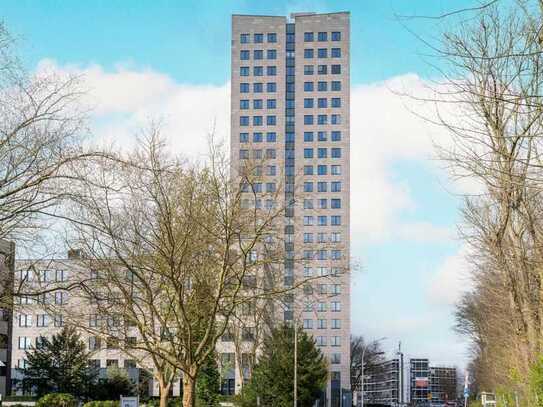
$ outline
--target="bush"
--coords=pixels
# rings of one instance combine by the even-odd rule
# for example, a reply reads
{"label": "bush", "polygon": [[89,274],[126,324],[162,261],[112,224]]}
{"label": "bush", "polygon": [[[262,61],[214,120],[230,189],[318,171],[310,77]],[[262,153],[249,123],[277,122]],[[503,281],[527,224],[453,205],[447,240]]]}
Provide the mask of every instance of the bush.
{"label": "bush", "polygon": [[71,394],[61,393],[51,393],[44,396],[37,401],[36,407],[77,407],[77,402],[75,398]]}
{"label": "bush", "polygon": [[120,401],[106,400],[108,401],[94,401],[88,402],[83,405],[83,407],[119,407],[120,405]]}

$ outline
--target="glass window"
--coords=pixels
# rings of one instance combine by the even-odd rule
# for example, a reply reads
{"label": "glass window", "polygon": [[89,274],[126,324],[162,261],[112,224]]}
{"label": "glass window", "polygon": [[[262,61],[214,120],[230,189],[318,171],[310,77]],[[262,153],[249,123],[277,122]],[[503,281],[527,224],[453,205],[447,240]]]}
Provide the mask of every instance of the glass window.
{"label": "glass window", "polygon": [[318,158],[327,158],[327,148],[318,148]]}
{"label": "glass window", "polygon": [[327,141],[327,132],[325,131],[319,131],[318,134],[318,141]]}
{"label": "glass window", "polygon": [[319,125],[325,125],[327,124],[327,120],[328,116],[326,115],[318,115],[318,121],[317,121]]}
{"label": "glass window", "polygon": [[341,74],[341,65],[331,65],[331,74]]}
{"label": "glass window", "polygon": [[276,43],[277,41],[277,34],[275,33],[268,33],[267,36],[267,42],[270,43]]}
{"label": "glass window", "polygon": [[244,44],[249,43],[250,39],[250,35],[247,33],[244,33],[240,34],[240,43]]}
{"label": "glass window", "polygon": [[327,108],[327,98],[318,98],[318,108]]}
{"label": "glass window", "polygon": [[341,39],[341,32],[332,32],[331,35],[331,40],[334,41],[340,41]]}
{"label": "glass window", "polygon": [[319,81],[318,84],[318,91],[327,91],[327,82],[325,81]]}
{"label": "glass window", "polygon": [[305,32],[304,35],[304,41],[307,42],[312,42],[314,40],[314,36],[313,32]]}
{"label": "glass window", "polygon": [[336,198],[332,198],[334,199],[331,199],[331,208],[333,209],[337,209],[341,208],[341,199]]}
{"label": "glass window", "polygon": [[341,132],[339,131],[332,131],[331,134],[331,141],[341,141]]}
{"label": "glass window", "polygon": [[313,192],[313,182],[304,182],[304,192]]}
{"label": "glass window", "polygon": [[[341,345],[341,337],[339,336],[332,336],[331,339],[331,346],[336,347],[342,346]],[[339,372],[333,372],[336,373],[341,373]]]}
{"label": "glass window", "polygon": [[305,165],[304,168],[304,175],[313,175],[313,166],[309,165]]}
{"label": "glass window", "polygon": [[318,165],[317,170],[318,170],[317,173],[319,175],[327,175],[327,166],[325,165]]}
{"label": "glass window", "polygon": [[249,109],[249,100],[240,100],[240,109],[246,110],[244,109]]}
{"label": "glass window", "polygon": [[[319,209],[327,209],[327,199],[325,198],[320,198],[318,201]],[[326,241],[324,234],[320,234],[323,236],[319,236],[319,243],[321,243]]]}
{"label": "glass window", "polygon": [[318,51],[318,58],[327,58],[327,49],[325,48],[319,48]]}
{"label": "glass window", "polygon": [[312,49],[304,49],[304,58],[306,59],[310,59],[314,57],[314,50]]}
{"label": "glass window", "polygon": [[277,58],[277,50],[273,49],[269,49],[268,51],[267,49],[267,59],[272,60],[278,59]]}
{"label": "glass window", "polygon": [[341,216],[337,215],[333,215],[335,216],[331,216],[331,224],[335,226],[337,226],[341,225]]}
{"label": "glass window", "polygon": [[276,66],[267,66],[266,71],[267,75],[270,76],[276,76],[277,72],[277,70]]}
{"label": "glass window", "polygon": [[263,58],[263,50],[254,50],[253,53],[253,58],[256,60],[262,60]]}
{"label": "glass window", "polygon": [[303,205],[304,209],[313,209],[313,200],[309,199],[304,199],[304,201]]}
{"label": "glass window", "polygon": [[333,232],[331,235],[331,242],[336,243],[337,243],[341,242],[341,233],[339,232]]}
{"label": "glass window", "polygon": [[305,148],[304,151],[304,158],[309,159],[309,158],[313,158],[313,149],[311,148]]}
{"label": "glass window", "polygon": [[253,102],[253,109],[262,109],[263,107],[263,100],[261,99],[254,99]]}
{"label": "glass window", "polygon": [[313,89],[313,82],[304,82],[304,91],[313,91],[314,87]]}
{"label": "glass window", "polygon": [[240,60],[249,60],[250,58],[250,51],[248,50],[241,50],[240,53]]}
{"label": "glass window", "polygon": [[318,65],[318,74],[321,75],[326,75],[327,73],[327,65]]}
{"label": "glass window", "polygon": [[318,192],[327,192],[327,182],[318,182]]}
{"label": "glass window", "polygon": [[331,182],[331,192],[341,192],[341,182],[339,181],[335,181]]}
{"label": "glass window", "polygon": [[326,329],[327,327],[327,323],[326,325],[327,320],[325,319],[318,319],[317,322],[317,328],[320,329]]}
{"label": "glass window", "polygon": [[311,319],[304,319],[303,322],[303,329],[312,329],[313,327],[313,320]]}
{"label": "glass window", "polygon": [[341,354],[339,353],[332,353],[330,356],[330,363],[333,364],[341,364]]}
{"label": "glass window", "polygon": [[270,109],[275,109],[276,107],[276,99],[267,99],[267,108]]}
{"label": "glass window", "polygon": [[327,41],[327,32],[319,32],[318,35],[318,41]]}
{"label": "glass window", "polygon": [[332,81],[331,84],[331,90],[334,91],[341,91],[341,82],[339,81]]}
{"label": "glass window", "polygon": [[331,105],[333,108],[337,108],[341,107],[341,98],[332,98],[331,101]]}
{"label": "glass window", "polygon": [[261,116],[253,116],[253,126],[261,126],[263,123],[263,117]]}
{"label": "glass window", "polygon": [[332,148],[331,151],[331,157],[334,158],[341,158],[341,148]]}
{"label": "glass window", "polygon": [[313,115],[304,115],[304,124],[307,125],[312,125],[313,123]]}
{"label": "glass window", "polygon": [[331,174],[334,175],[341,175],[341,166],[339,165],[332,165],[331,168]]}
{"label": "glass window", "polygon": [[340,312],[341,310],[341,302],[337,301],[332,301],[331,304],[331,311],[334,312]]}
{"label": "glass window", "polygon": [[276,183],[272,182],[268,182],[267,184],[266,182],[266,192],[268,193],[272,193],[276,192]]}
{"label": "glass window", "polygon": [[264,70],[262,66],[254,66],[253,69],[253,75],[256,76],[263,76]]}
{"label": "glass window", "polygon": [[240,93],[248,93],[249,91],[249,83],[240,83]]}
{"label": "glass window", "polygon": [[253,92],[256,93],[262,93],[263,91],[263,84],[261,83],[253,83]]}
{"label": "glass window", "polygon": [[274,149],[266,149],[266,159],[275,159],[276,157],[276,150]]}
{"label": "glass window", "polygon": [[340,58],[341,56],[341,48],[332,48],[331,51],[331,57],[334,58]]}
{"label": "glass window", "polygon": [[313,75],[314,73],[314,66],[312,65],[304,65],[304,75]]}
{"label": "glass window", "polygon": [[304,216],[304,226],[312,226],[314,221],[314,217],[312,216]]}
{"label": "glass window", "polygon": [[254,36],[254,43],[262,43],[263,41],[263,34],[261,33],[255,33]]}
{"label": "glass window", "polygon": [[274,132],[269,132],[267,133],[266,134],[266,141],[269,142],[276,142],[276,133]]}
{"label": "glass window", "polygon": [[341,124],[341,115],[337,114],[332,114],[331,117],[331,124]]}
{"label": "glass window", "polygon": [[249,116],[240,116],[240,126],[248,126],[249,124]]}
{"label": "glass window", "polygon": [[240,133],[239,135],[240,143],[247,143],[248,141],[249,136],[248,133]]}
{"label": "glass window", "polygon": [[240,67],[240,76],[249,76],[250,73],[249,68],[250,67],[242,66],[244,67]]}
{"label": "glass window", "polygon": [[266,117],[266,124],[271,126],[276,125],[276,116],[272,115],[270,115]]}
{"label": "glass window", "polygon": [[275,82],[269,82],[266,84],[266,88],[267,92],[272,93],[276,92],[277,87]]}
{"label": "glass window", "polygon": [[304,108],[313,108],[313,98],[304,98]]}
{"label": "glass window", "polygon": [[253,142],[258,143],[263,141],[263,134],[259,132],[255,132],[254,134],[253,132]]}
{"label": "glass window", "polygon": [[271,176],[275,176],[276,174],[276,166],[274,165],[270,165],[266,167],[266,175]]}
{"label": "glass window", "polygon": [[313,132],[304,132],[304,142],[312,142],[313,140]]}

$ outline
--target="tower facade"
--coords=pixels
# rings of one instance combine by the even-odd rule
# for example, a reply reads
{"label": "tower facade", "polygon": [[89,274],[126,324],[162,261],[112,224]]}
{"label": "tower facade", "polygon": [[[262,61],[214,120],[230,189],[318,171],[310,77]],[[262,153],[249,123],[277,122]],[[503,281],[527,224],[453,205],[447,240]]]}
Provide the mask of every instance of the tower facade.
{"label": "tower facade", "polygon": [[[349,397],[350,381],[350,277],[349,272],[350,242],[350,16],[348,12],[323,14],[297,13],[290,16],[268,16],[236,15],[232,16],[231,117],[231,159],[234,167],[242,165],[244,160],[263,160],[261,184],[255,191],[272,192],[279,184],[284,191],[285,219],[285,242],[284,283],[287,287],[304,278],[323,277],[299,294],[302,298],[290,307],[286,304],[285,311],[277,318],[294,321],[311,334],[328,359],[330,370],[330,379],[320,406],[342,406]],[[255,205],[263,205],[256,198]],[[295,261],[300,256],[304,261]]]}

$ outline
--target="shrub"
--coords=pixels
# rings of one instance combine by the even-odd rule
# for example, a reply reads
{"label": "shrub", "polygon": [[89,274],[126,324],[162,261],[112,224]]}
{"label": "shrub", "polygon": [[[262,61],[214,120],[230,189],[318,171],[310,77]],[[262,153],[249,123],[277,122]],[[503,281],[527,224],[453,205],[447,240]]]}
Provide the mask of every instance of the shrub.
{"label": "shrub", "polygon": [[83,407],[119,407],[120,405],[120,401],[106,400],[108,401],[94,401],[88,402],[83,405]]}
{"label": "shrub", "polygon": [[37,401],[36,407],[77,407],[77,402],[75,398],[71,394],[63,393],[51,393],[44,396]]}

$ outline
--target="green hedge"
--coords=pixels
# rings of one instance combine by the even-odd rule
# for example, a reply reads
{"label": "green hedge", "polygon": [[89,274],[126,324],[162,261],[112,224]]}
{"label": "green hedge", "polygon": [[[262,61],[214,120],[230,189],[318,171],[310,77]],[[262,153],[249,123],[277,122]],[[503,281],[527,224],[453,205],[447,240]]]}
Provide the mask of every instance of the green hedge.
{"label": "green hedge", "polygon": [[106,401],[94,401],[88,402],[83,405],[83,407],[120,407],[120,401],[115,401],[110,400]]}
{"label": "green hedge", "polygon": [[75,398],[71,394],[59,393],[52,393],[44,396],[37,401],[35,407],[77,407],[77,402]]}

